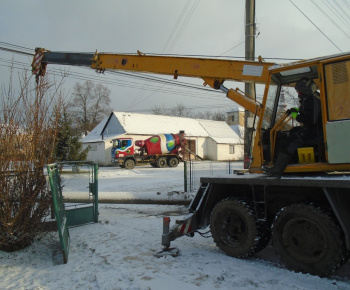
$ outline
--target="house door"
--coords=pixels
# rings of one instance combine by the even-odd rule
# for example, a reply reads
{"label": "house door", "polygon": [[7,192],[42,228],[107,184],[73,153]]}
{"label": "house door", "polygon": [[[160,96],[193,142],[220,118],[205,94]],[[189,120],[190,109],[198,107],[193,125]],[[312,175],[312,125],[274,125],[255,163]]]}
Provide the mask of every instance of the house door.
{"label": "house door", "polygon": [[188,139],[186,140],[185,153],[183,157],[184,160],[194,160],[196,159],[195,155],[197,154],[196,149],[196,140],[188,140]]}

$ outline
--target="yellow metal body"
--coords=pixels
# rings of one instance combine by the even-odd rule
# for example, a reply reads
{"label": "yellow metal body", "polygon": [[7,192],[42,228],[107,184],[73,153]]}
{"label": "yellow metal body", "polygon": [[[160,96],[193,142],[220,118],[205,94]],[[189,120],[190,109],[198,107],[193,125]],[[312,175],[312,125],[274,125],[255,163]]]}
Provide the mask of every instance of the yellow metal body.
{"label": "yellow metal body", "polygon": [[176,80],[179,76],[192,77],[198,77],[203,79],[207,84],[216,89],[219,89],[218,85],[222,84],[225,80],[232,80],[265,84],[268,78],[268,69],[274,63],[262,63],[250,61],[242,61],[202,58],[145,55],[140,53],[136,55],[114,54],[96,53],[91,64],[92,68],[98,70],[116,70],[133,71],[167,75],[172,75]]}
{"label": "yellow metal body", "polygon": [[[250,172],[261,173],[261,166],[268,164],[273,165],[276,148],[276,134],[288,128],[290,118],[277,116],[277,103],[282,87],[294,87],[296,81],[303,77],[312,78],[318,86],[320,93],[321,109],[323,129],[323,138],[325,145],[324,153],[325,157],[323,161],[304,164],[294,164],[287,167],[285,172],[315,172],[341,170],[350,170],[350,162],[339,164],[328,164],[326,123],[341,118],[350,119],[350,115],[343,109],[349,110],[350,104],[349,92],[350,88],[350,75],[346,75],[346,69],[350,70],[350,53],[333,56],[323,57],[281,65],[276,65],[272,63],[221,59],[151,55],[146,55],[139,52],[135,54],[118,54],[96,53],[90,57],[83,54],[84,61],[80,64],[78,60],[72,61],[73,57],[72,53],[52,53],[44,49],[37,49],[33,62],[33,72],[39,76],[44,75],[47,63],[56,63],[72,65],[88,65],[97,71],[112,70],[117,70],[157,74],[170,75],[175,78],[184,77],[200,78],[204,80],[204,85],[208,85],[214,89],[220,89],[224,91],[227,97],[249,111],[255,114],[256,120],[251,154]],[[257,102],[250,96],[246,96],[237,89],[226,89],[223,85],[226,80],[259,84],[264,84],[265,88],[263,100],[261,104]],[[343,73],[346,84],[340,87],[337,82],[329,80],[339,78],[341,82]],[[268,147],[263,136],[267,131],[269,135]],[[337,67],[339,62],[345,62],[345,67],[341,66]],[[49,58],[51,54],[59,58]],[[325,78],[328,80],[327,87]],[[335,91],[337,96],[333,96]]]}

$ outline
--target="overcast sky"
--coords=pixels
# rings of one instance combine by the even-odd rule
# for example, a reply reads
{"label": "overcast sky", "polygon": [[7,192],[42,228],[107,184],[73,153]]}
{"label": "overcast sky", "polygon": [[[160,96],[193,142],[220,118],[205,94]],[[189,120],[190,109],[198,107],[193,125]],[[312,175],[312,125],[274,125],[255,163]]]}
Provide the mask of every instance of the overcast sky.
{"label": "overcast sky", "polygon": [[[183,55],[223,56],[232,57],[244,57],[245,0],[107,0],[103,1],[81,0],[62,0],[58,1],[42,0],[2,0],[0,15],[0,47],[5,47],[4,43],[17,45],[34,51],[34,47],[42,47],[54,51],[92,52],[110,52],[133,53],[139,50],[145,53],[169,53]],[[256,38],[256,56],[260,55],[269,61],[282,62],[290,62],[282,59],[304,59],[350,51],[350,0],[271,0],[256,0],[256,21],[259,34]],[[228,110],[237,106],[218,92],[208,93],[194,89],[186,89],[107,73],[103,76],[98,76],[93,70],[73,67],[64,67],[73,75],[66,80],[65,92],[70,95],[75,82],[82,82],[87,79],[101,82],[111,90],[112,108],[117,111],[150,112],[154,106],[171,107],[182,104],[194,110]],[[15,67],[29,66],[32,58],[0,50],[0,69],[1,83],[7,83],[9,75],[8,62],[12,59],[24,63]],[[180,82],[189,82],[201,85],[204,81],[180,78]],[[48,68],[57,69],[57,65]]]}

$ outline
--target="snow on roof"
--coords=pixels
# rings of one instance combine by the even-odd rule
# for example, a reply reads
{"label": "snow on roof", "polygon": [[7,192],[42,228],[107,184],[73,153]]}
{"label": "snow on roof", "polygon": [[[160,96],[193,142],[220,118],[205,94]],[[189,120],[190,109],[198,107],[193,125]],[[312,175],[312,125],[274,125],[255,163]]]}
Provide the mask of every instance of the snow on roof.
{"label": "snow on roof", "polygon": [[244,127],[237,125],[230,125],[230,128],[239,136],[241,137],[239,138],[244,138]]}
{"label": "snow on roof", "polygon": [[[225,121],[216,121],[167,116],[150,114],[145,114],[121,112],[113,112],[114,115],[127,134],[134,135],[153,135],[161,133],[177,133],[181,130],[185,131],[186,136],[191,137],[201,137],[224,138],[228,138],[230,142],[217,142],[220,143],[238,143],[239,137],[234,131],[232,131]],[[103,140],[101,134],[107,132],[102,132],[107,125],[106,122],[113,119],[107,116],[103,121],[94,128],[88,135],[84,137],[83,142],[100,142]],[[106,139],[111,139],[113,135],[108,135]]]}
{"label": "snow on roof", "polygon": [[240,111],[240,112],[245,111],[245,109],[241,107],[237,107],[229,111],[228,112],[228,113]]}
{"label": "snow on roof", "polygon": [[234,132],[226,122],[220,121],[213,121],[209,120],[197,119],[197,120],[205,129],[210,137],[217,143],[239,143],[240,139],[238,135]]}
{"label": "snow on roof", "polygon": [[240,140],[240,138],[221,137],[209,137],[215,141],[215,143],[220,144],[243,144],[243,141]]}
{"label": "snow on roof", "polygon": [[107,120],[108,122],[109,117],[105,117],[89,134],[85,136],[82,140],[83,143],[96,142],[101,142],[102,140],[101,133],[106,124]]}
{"label": "snow on roof", "polygon": [[152,135],[162,133],[177,133],[181,130],[184,130],[187,136],[206,137],[209,135],[204,128],[200,125],[196,119],[177,117],[149,114],[128,113],[122,112],[114,112],[114,114],[117,118],[120,123],[128,134],[143,134]]}

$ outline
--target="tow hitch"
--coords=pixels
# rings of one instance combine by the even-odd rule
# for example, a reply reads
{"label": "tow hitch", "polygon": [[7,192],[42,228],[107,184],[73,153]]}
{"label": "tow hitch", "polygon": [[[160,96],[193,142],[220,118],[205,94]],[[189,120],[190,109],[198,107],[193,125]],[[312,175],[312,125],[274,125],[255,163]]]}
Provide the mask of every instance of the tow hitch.
{"label": "tow hitch", "polygon": [[174,247],[170,247],[171,240],[170,237],[170,217],[164,217],[163,220],[163,228],[162,241],[163,249],[160,251],[154,253],[154,256],[159,257],[171,256],[176,257],[180,253],[179,249]]}
{"label": "tow hitch", "polygon": [[198,229],[196,218],[196,213],[190,213],[182,220],[177,220],[174,226],[170,230],[170,217],[163,217],[163,226],[162,243],[163,249],[160,251],[154,253],[155,256],[160,257],[168,256],[170,255],[174,257],[178,256],[180,252],[178,248],[170,247],[170,243],[181,236],[186,235],[192,237],[194,236],[194,232]]}

